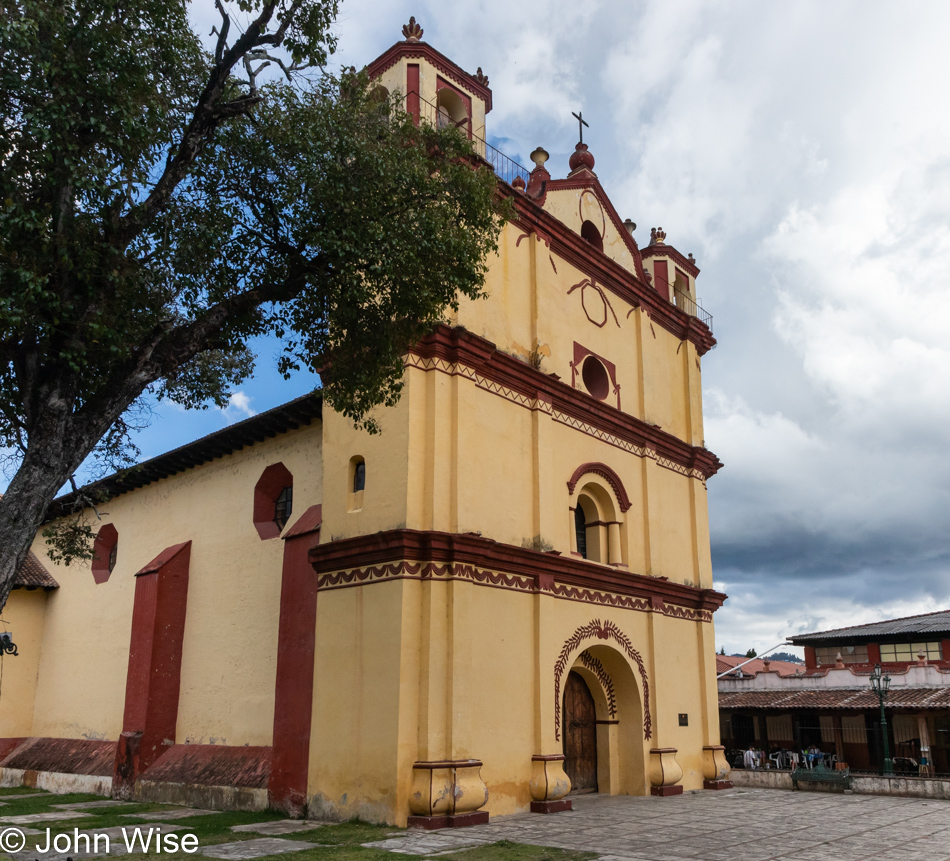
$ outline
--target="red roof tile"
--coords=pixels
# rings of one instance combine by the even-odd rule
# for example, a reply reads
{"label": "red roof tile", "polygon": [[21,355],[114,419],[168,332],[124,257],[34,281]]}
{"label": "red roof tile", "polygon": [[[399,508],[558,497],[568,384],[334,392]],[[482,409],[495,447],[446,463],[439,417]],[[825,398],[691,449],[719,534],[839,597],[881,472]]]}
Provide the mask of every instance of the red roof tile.
{"label": "red roof tile", "polygon": [[[802,674],[807,670],[804,664],[782,661],[769,661],[769,670],[776,672],[782,676]],[[740,664],[750,660],[746,657],[717,655],[717,675],[721,675]],[[765,671],[765,663],[768,659],[761,659],[755,658],[741,668],[742,674],[751,675]]]}
{"label": "red roof tile", "polygon": [[37,558],[31,551],[15,576],[13,582],[13,587],[26,587],[30,588],[41,587],[49,589],[59,588],[59,585]]}
{"label": "red roof tile", "polygon": [[[878,696],[869,689],[848,689],[816,690],[812,689],[799,691],[777,690],[730,692],[719,692],[719,708],[724,709],[864,709],[877,708],[879,704]],[[906,708],[920,709],[929,708],[950,708],[950,687],[944,688],[891,688],[884,705],[889,709]]]}

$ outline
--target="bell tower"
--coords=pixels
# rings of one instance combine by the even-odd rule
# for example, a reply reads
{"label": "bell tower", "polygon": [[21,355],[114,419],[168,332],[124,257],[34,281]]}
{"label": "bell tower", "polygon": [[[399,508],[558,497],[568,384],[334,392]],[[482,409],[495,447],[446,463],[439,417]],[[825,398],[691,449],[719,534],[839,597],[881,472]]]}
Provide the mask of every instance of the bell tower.
{"label": "bell tower", "polygon": [[479,67],[473,76],[422,40],[423,29],[413,17],[403,28],[404,40],[396,43],[366,67],[368,73],[388,94],[401,93],[405,99],[406,110],[414,116],[417,122],[421,119],[440,126],[453,124],[478,141],[485,141],[485,117],[492,107],[492,97],[488,79]]}

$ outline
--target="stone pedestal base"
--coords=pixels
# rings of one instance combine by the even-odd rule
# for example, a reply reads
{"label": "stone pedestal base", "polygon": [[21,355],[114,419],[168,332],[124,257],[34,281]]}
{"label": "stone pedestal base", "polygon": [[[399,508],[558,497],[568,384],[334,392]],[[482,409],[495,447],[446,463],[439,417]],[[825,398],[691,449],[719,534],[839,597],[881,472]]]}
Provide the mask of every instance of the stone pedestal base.
{"label": "stone pedestal base", "polygon": [[559,799],[561,800],[541,801],[532,801],[530,806],[531,812],[546,814],[573,810],[572,800],[568,799]]}
{"label": "stone pedestal base", "polygon": [[446,828],[458,828],[489,823],[489,813],[485,811],[477,811],[468,813],[449,815],[419,816],[408,816],[407,827],[426,830],[436,830]]}
{"label": "stone pedestal base", "polygon": [[733,787],[732,781],[728,780],[704,780],[703,789],[714,790],[728,789]]}
{"label": "stone pedestal base", "polygon": [[682,794],[684,788],[680,785],[669,785],[667,786],[657,786],[651,787],[651,794],[655,796],[666,797]]}

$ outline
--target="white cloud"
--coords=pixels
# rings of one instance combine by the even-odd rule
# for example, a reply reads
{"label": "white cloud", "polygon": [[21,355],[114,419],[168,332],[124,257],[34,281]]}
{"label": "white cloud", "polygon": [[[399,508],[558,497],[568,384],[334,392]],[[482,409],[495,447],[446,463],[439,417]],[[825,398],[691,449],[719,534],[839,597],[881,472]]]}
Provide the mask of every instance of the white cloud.
{"label": "white cloud", "polygon": [[220,410],[229,424],[256,415],[258,412],[251,407],[251,403],[252,399],[242,391],[236,391],[230,396],[228,406]]}

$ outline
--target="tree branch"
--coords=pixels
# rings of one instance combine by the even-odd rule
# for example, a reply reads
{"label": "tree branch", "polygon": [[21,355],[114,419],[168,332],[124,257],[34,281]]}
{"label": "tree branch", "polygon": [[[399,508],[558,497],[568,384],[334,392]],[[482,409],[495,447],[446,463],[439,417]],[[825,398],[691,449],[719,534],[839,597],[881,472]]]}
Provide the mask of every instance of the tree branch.
{"label": "tree branch", "polygon": [[297,0],[284,16],[278,29],[270,36],[264,35],[278,5],[278,0],[269,0],[263,6],[260,13],[231,48],[224,47],[220,34],[218,41],[222,51],[221,57],[211,69],[208,80],[194,110],[192,117],[172,158],[168,161],[162,174],[143,203],[120,218],[111,240],[121,247],[125,247],[155,216],[167,203],[175,189],[185,176],[210,139],[220,122],[248,112],[257,102],[257,98],[247,97],[227,103],[228,108],[219,104],[234,66],[249,52],[263,44],[279,45],[294,15],[301,5],[301,0]]}

